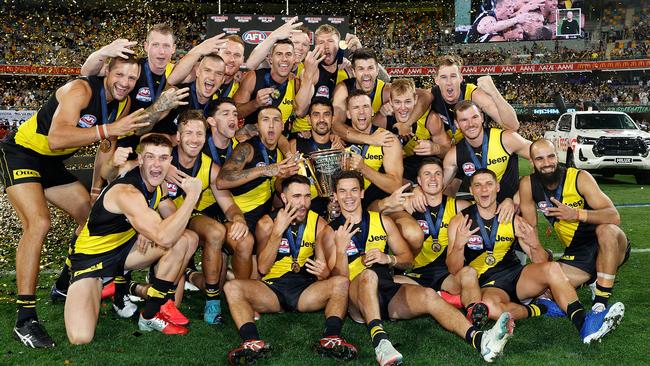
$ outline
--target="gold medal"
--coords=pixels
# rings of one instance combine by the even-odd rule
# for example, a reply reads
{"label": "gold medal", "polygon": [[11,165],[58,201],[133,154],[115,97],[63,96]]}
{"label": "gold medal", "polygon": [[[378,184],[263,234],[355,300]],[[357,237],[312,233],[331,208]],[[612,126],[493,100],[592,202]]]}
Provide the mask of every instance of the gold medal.
{"label": "gold medal", "polygon": [[485,263],[490,266],[495,264],[496,260],[494,256],[490,253],[486,256],[485,261]]}
{"label": "gold medal", "polygon": [[274,99],[278,99],[280,96],[280,91],[277,89],[273,89],[273,91],[271,93],[271,98]]}
{"label": "gold medal", "polygon": [[441,248],[441,244],[440,246],[438,239],[432,239],[432,246],[431,246],[433,251],[437,253],[440,252]]}
{"label": "gold medal", "polygon": [[296,273],[300,272],[300,266],[295,258],[292,263],[291,268],[292,272]]}
{"label": "gold medal", "polygon": [[112,145],[110,140],[108,139],[104,139],[100,141],[99,147],[101,152],[105,153],[109,151],[110,151]]}
{"label": "gold medal", "polygon": [[346,50],[348,47],[348,45],[346,41],[344,40],[340,40],[339,43],[339,49],[344,50]]}

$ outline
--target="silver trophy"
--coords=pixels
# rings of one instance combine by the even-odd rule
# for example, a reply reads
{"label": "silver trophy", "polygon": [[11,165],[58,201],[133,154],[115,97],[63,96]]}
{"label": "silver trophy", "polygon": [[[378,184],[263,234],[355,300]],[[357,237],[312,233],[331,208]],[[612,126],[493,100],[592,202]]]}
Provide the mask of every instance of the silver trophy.
{"label": "silver trophy", "polygon": [[322,150],[311,153],[305,161],[306,165],[309,170],[312,177],[319,196],[324,197],[329,197],[328,211],[329,215],[329,219],[334,219],[340,214],[337,202],[334,201],[333,194],[335,189],[334,182],[335,175],[343,169],[346,151],[342,149],[330,149],[326,150]]}

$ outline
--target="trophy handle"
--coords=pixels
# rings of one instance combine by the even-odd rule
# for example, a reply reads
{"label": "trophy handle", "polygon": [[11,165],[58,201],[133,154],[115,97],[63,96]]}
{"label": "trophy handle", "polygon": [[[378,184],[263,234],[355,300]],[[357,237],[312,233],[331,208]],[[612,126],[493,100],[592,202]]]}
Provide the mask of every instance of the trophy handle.
{"label": "trophy handle", "polygon": [[322,186],[321,185],[317,177],[315,170],[312,163],[309,158],[303,160],[311,176],[315,186],[320,196],[324,195]]}

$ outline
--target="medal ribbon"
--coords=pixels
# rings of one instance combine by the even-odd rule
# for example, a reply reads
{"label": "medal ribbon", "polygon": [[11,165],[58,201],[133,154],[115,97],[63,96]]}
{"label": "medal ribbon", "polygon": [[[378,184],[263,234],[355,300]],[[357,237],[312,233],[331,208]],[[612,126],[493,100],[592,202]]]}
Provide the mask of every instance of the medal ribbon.
{"label": "medal ribbon", "polygon": [[[562,202],[563,194],[563,187],[565,182],[566,176],[566,174],[564,174],[561,179],[559,184],[557,188],[555,189],[554,196],[559,202]],[[546,193],[546,189],[543,189],[544,193],[544,197],[547,204],[547,208],[550,207],[555,207],[555,206],[550,200],[550,199]],[[555,225],[554,224],[557,220],[557,218],[545,215],[551,226]]]}
{"label": "medal ribbon", "polygon": [[267,166],[270,165],[271,162],[274,163],[277,161],[271,159],[266,148],[263,144],[260,138],[259,140],[259,137],[257,141],[258,147],[263,157],[263,159],[265,163]]}
{"label": "medal ribbon", "polygon": [[[200,155],[196,160],[192,169],[192,177],[196,177],[198,171],[201,164],[201,160]],[[181,170],[181,166],[180,161],[178,155],[178,149],[177,147],[173,149],[172,154],[173,158],[178,164],[176,167]]]}
{"label": "medal ribbon", "polygon": [[[276,82],[271,78],[271,74],[270,70],[265,74],[264,79],[264,84],[266,88],[271,87],[272,87],[279,91],[280,97],[277,101],[281,101],[281,100],[284,96],[285,95],[289,80],[285,81],[284,83],[280,84]],[[272,98],[271,96],[272,100],[274,100],[273,96]]]}
{"label": "medal ribbon", "polygon": [[[361,229],[361,234],[360,238],[358,233],[353,236],[352,239],[360,254],[361,253],[365,252],[365,247],[369,232],[369,215],[367,211],[362,214]],[[344,216],[340,216],[341,218]]]}
{"label": "medal ribbon", "polygon": [[300,245],[301,245],[304,232],[307,223],[303,223],[299,226],[296,238],[294,239],[293,233],[290,226],[286,229],[285,235],[289,243],[291,255],[294,262],[297,262],[298,255],[300,250]]}
{"label": "medal ribbon", "polygon": [[145,197],[145,199],[149,200],[148,204],[149,208],[153,210],[157,199],[158,193],[158,187],[155,187],[154,190],[153,195],[150,199],[147,197],[148,193],[149,193],[143,180],[142,179],[141,183]]}
{"label": "medal ribbon", "polygon": [[[209,136],[208,137],[208,146],[210,150],[212,159],[217,165],[221,166],[222,164],[219,153],[218,152],[211,135]],[[228,145],[226,155],[224,161],[228,159],[231,156],[232,152],[232,140],[230,140]]]}
{"label": "medal ribbon", "polygon": [[498,215],[495,215],[493,219],[491,228],[489,236],[485,227],[484,222],[477,210],[476,206],[474,206],[473,209],[477,223],[480,229],[481,236],[483,240],[484,245],[487,250],[488,254],[492,254],[496,241],[496,235],[498,231]]}
{"label": "medal ribbon", "polygon": [[442,220],[444,214],[446,203],[446,198],[447,197],[443,196],[443,200],[439,206],[438,213],[437,212],[435,227],[431,218],[431,213],[428,205],[426,206],[425,217],[427,224],[429,228],[429,234],[431,238],[437,240],[441,228]]}
{"label": "medal ribbon", "polygon": [[159,96],[162,92],[163,89],[166,82],[166,76],[164,71],[158,88],[155,92],[154,89],[154,85],[153,80],[152,73],[150,69],[148,60],[146,60],[144,64],[144,69],[147,82],[151,96],[151,103],[155,102],[155,101]]}
{"label": "medal ribbon", "polygon": [[471,159],[477,170],[483,168],[487,168],[488,142],[489,144],[488,138],[489,130],[483,130],[484,137],[483,135],[482,152],[482,160],[480,163],[478,160],[475,152],[473,148],[469,143],[465,137],[464,141],[466,146],[469,151]]}
{"label": "medal ribbon", "polygon": [[100,90],[101,107],[102,113],[102,123],[100,124],[110,124],[116,119],[117,113],[117,107],[112,109],[110,115],[108,115],[108,105],[106,99],[106,95],[103,82],[102,82]]}
{"label": "medal ribbon", "polygon": [[205,118],[208,114],[208,108],[210,104],[209,101],[204,104],[206,105],[201,105],[198,100],[198,98],[196,90],[196,80],[190,84],[190,92],[192,103],[193,110],[194,109],[196,109],[203,110]]}

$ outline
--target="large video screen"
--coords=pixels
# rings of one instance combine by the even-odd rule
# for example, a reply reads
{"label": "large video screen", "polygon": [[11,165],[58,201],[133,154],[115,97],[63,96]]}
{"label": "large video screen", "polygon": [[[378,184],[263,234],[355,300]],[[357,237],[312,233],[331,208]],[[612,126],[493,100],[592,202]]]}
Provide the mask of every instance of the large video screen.
{"label": "large video screen", "polygon": [[558,39],[575,39],[583,36],[584,18],[583,1],[557,0],[456,0],[455,17],[455,31],[457,43],[481,43],[488,42],[553,40]]}

